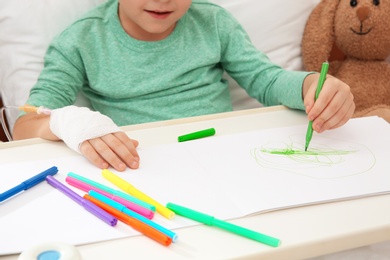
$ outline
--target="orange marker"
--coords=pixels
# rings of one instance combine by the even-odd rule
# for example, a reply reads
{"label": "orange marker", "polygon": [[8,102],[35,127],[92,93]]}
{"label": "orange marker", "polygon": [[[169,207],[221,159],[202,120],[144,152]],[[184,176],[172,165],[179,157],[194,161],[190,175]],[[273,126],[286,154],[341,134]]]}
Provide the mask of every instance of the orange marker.
{"label": "orange marker", "polygon": [[130,226],[136,230],[140,232],[163,245],[168,246],[172,243],[172,239],[166,235],[150,226],[136,219],[129,216],[110,206],[98,200],[87,194],[86,193],[83,197],[89,201],[90,201],[101,208],[114,216],[119,220]]}

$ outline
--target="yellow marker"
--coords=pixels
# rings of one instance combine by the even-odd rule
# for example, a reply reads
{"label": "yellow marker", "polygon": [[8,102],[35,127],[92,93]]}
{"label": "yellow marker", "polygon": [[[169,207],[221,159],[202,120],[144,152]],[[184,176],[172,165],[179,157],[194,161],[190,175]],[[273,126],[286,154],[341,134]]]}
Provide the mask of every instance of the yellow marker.
{"label": "yellow marker", "polygon": [[106,169],[105,168],[102,172],[103,177],[124,191],[132,195],[137,198],[146,202],[156,207],[156,211],[166,218],[168,219],[172,219],[175,215],[175,213],[161,204],[137,189],[129,183],[124,180],[110,171]]}

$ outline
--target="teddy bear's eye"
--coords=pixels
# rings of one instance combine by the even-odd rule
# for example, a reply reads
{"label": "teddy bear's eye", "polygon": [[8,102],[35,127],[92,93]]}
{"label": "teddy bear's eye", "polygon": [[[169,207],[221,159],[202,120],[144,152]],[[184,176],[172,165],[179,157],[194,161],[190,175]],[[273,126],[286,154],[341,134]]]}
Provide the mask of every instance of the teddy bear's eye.
{"label": "teddy bear's eye", "polygon": [[357,0],[351,0],[350,3],[351,7],[356,7],[358,3],[357,4]]}
{"label": "teddy bear's eye", "polygon": [[373,4],[377,6],[380,4],[380,0],[373,0]]}

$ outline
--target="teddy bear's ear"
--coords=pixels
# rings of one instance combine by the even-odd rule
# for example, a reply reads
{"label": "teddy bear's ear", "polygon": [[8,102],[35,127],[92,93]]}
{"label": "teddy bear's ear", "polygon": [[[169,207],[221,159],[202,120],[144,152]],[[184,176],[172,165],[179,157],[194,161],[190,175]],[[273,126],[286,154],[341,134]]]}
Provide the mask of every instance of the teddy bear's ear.
{"label": "teddy bear's ear", "polygon": [[[334,35],[334,19],[337,8],[341,0],[322,0],[314,9],[308,19],[305,28],[302,40],[302,54],[304,69],[308,71],[320,71],[322,63],[330,59],[331,51],[333,56],[338,49],[334,49],[335,36]],[[340,52],[336,55],[342,55]]]}

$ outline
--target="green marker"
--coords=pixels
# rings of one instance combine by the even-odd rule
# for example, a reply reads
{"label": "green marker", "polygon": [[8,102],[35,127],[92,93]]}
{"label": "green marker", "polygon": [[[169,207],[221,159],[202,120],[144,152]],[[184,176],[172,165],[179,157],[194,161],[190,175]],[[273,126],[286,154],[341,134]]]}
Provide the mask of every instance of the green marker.
{"label": "green marker", "polygon": [[184,135],[178,137],[178,141],[181,142],[192,140],[193,140],[210,136],[213,136],[216,132],[214,128],[210,128],[208,129],[207,129],[199,131]]}
{"label": "green marker", "polygon": [[197,221],[210,226],[215,226],[228,231],[251,239],[273,247],[276,247],[280,245],[280,240],[257,232],[248,229],[217,219],[213,217],[182,206],[177,205],[172,203],[168,203],[166,207],[174,212],[178,215]]}
{"label": "green marker", "polygon": [[[329,66],[329,64],[328,62],[324,62],[322,65],[322,66],[318,83],[315,95],[315,101],[316,101],[322,88],[325,81]],[[306,138],[305,151],[307,151],[307,149],[312,138],[313,132],[313,130],[312,125],[313,121],[309,121],[308,127],[306,135]]]}

